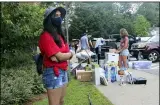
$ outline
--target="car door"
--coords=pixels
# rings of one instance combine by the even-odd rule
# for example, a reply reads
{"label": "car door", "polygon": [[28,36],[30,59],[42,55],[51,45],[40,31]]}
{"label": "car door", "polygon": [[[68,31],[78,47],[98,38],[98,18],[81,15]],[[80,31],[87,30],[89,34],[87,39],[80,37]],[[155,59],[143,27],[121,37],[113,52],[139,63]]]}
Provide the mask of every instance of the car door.
{"label": "car door", "polygon": [[135,43],[136,43],[136,42],[133,36],[129,35],[128,39],[129,37],[129,49],[130,49],[132,44]]}

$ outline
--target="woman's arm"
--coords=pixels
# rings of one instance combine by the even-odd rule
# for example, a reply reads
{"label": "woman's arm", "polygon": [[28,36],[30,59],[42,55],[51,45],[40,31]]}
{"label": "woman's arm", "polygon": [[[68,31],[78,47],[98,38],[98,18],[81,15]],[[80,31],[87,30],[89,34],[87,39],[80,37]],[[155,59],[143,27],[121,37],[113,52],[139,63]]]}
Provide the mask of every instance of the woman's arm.
{"label": "woman's arm", "polygon": [[52,56],[51,59],[51,61],[59,62],[55,56]]}
{"label": "woman's arm", "polygon": [[52,62],[53,61],[60,62],[70,60],[72,58],[73,54],[72,52],[64,53],[59,52],[57,53],[51,57]]}

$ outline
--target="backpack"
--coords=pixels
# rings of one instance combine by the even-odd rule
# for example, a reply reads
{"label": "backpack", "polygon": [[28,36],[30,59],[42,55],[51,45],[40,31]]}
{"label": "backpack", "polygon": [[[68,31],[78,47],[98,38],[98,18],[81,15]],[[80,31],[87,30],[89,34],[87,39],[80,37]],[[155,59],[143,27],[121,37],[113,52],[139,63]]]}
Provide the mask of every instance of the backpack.
{"label": "backpack", "polygon": [[43,58],[42,54],[38,54],[33,56],[33,60],[35,61],[36,66],[36,70],[39,75],[41,75],[43,72]]}

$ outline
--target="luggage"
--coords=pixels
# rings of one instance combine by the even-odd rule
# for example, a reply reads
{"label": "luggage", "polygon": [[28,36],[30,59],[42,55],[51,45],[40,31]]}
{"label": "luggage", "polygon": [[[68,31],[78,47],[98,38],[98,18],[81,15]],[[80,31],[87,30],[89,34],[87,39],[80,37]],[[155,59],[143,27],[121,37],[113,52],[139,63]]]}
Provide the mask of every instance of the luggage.
{"label": "luggage", "polygon": [[131,74],[127,75],[127,76],[126,80],[127,78],[127,83],[132,84],[145,84],[146,86],[147,80],[146,79],[142,77],[138,77],[136,78],[131,75],[133,74]]}
{"label": "luggage", "polygon": [[81,53],[82,57],[88,58],[96,54],[89,50],[83,50],[79,53]]}
{"label": "luggage", "polygon": [[84,59],[82,60],[87,59],[83,56],[82,56],[80,52],[78,53],[76,53],[76,57],[79,59]]}
{"label": "luggage", "polygon": [[152,61],[133,61],[133,69],[137,69],[135,70],[142,69],[151,69],[151,67]]}
{"label": "luggage", "polygon": [[136,84],[145,84],[146,86],[147,80],[145,78],[141,77],[137,78],[133,78],[133,83]]}
{"label": "luggage", "polygon": [[100,83],[103,85],[107,86],[108,85],[108,81],[106,80],[105,76],[101,75],[100,78]]}
{"label": "luggage", "polygon": [[96,54],[89,50],[81,50],[80,52],[76,53],[76,57],[80,59],[85,59],[90,58],[90,57],[95,55]]}

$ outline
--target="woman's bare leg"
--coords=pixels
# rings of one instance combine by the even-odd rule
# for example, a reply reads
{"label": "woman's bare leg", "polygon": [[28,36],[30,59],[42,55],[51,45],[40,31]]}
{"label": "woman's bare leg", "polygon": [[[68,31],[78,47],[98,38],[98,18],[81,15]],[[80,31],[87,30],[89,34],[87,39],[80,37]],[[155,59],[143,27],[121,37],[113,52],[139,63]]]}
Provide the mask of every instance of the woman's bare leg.
{"label": "woman's bare leg", "polygon": [[128,67],[128,65],[127,56],[122,56],[121,59],[122,57],[123,64],[126,70]]}
{"label": "woman's bare leg", "polygon": [[62,90],[62,86],[61,88],[53,89],[47,89],[47,93],[48,97],[49,105],[60,105],[60,101]]}
{"label": "woman's bare leg", "polygon": [[120,54],[119,58],[118,65],[120,69],[122,68],[123,64],[122,58]]}
{"label": "woman's bare leg", "polygon": [[63,105],[64,103],[64,98],[66,94],[67,84],[62,87],[62,91],[60,99],[60,105]]}

